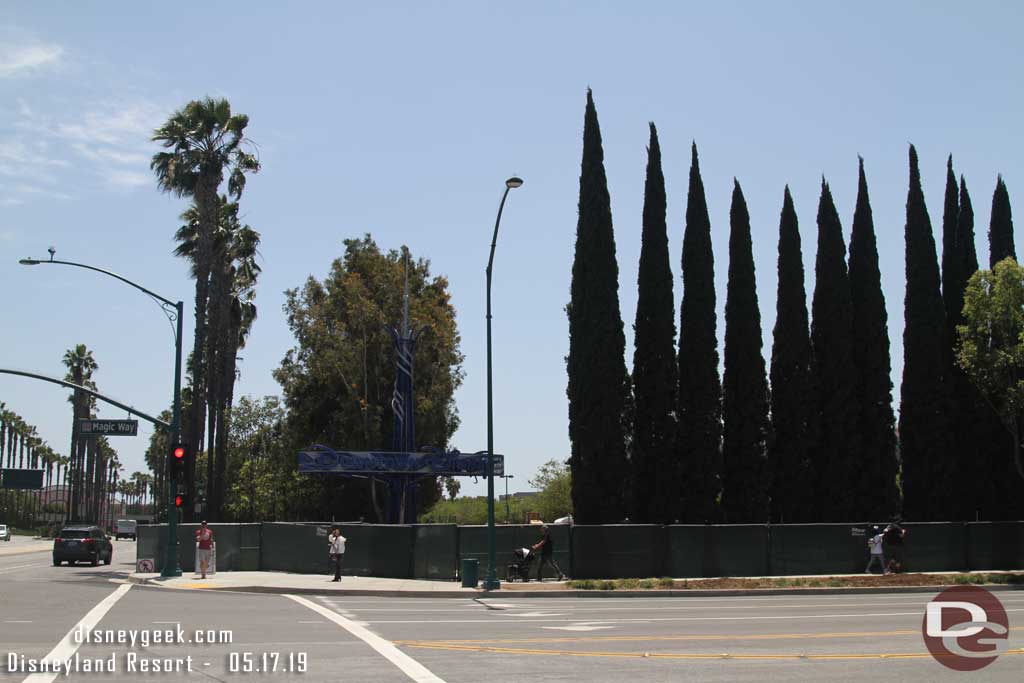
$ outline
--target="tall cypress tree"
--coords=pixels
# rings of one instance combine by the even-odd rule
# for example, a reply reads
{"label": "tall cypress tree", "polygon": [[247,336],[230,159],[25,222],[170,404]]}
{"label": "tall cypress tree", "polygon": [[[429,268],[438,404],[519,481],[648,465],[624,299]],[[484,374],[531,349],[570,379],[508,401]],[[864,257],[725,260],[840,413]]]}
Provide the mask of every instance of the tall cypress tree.
{"label": "tall cypress tree", "polygon": [[778,250],[778,277],[776,311],[770,372],[771,386],[771,411],[773,436],[770,449],[771,481],[771,519],[778,523],[807,522],[816,520],[816,480],[811,460],[814,436],[813,422],[815,406],[811,372],[812,354],[809,334],[804,272],[798,221],[790,191],[786,186],[780,220]]}
{"label": "tall cypress tree", "polygon": [[856,399],[857,377],[853,354],[853,314],[850,285],[846,262],[846,250],[840,222],[829,187],[823,178],[818,211],[818,237],[816,267],[816,281],[812,304],[811,338],[814,363],[814,379],[818,395],[818,419],[821,429],[816,464],[821,521],[851,521],[856,511],[856,489],[850,484],[860,476],[861,440]]}
{"label": "tall cypress tree", "polygon": [[906,273],[904,357],[899,428],[902,463],[903,508],[906,518],[916,521],[942,520],[949,516],[956,469],[950,451],[952,437],[948,353],[945,342],[946,334],[945,311],[939,288],[939,271],[933,234],[921,186],[917,153],[912,144],[909,151],[910,178],[906,210]]}
{"label": "tall cypress tree", "polygon": [[721,388],[718,366],[713,256],[710,223],[695,143],[693,143],[682,257],[683,292],[679,333],[679,386],[678,401],[679,439],[677,447],[681,469],[681,507],[677,517],[682,521],[692,523],[715,521],[718,513],[716,500],[720,491],[721,455]]}
{"label": "tall cypress tree", "polygon": [[618,275],[609,194],[604,166],[601,136],[592,94],[588,88],[584,128],[578,221],[570,300],[567,307],[570,337],[568,367],[569,433],[571,446],[572,495],[575,517],[580,523],[595,524],[618,522],[625,516],[624,485],[629,473],[627,460],[624,415],[628,399],[628,375],[624,363],[625,342],[618,297]]}
{"label": "tall cypress tree", "polygon": [[1014,241],[1012,215],[1008,191],[1000,174],[993,196],[989,234],[990,250],[990,268],[994,270],[995,264],[1007,257],[1012,257],[1016,260]]}
{"label": "tall cypress tree", "polygon": [[941,265],[942,292],[947,322],[948,336],[952,350],[952,343],[956,338],[956,326],[960,318],[966,281],[960,273],[962,256],[958,247],[958,226],[960,211],[957,181],[953,171],[951,154],[947,160],[947,171],[942,229],[943,233],[943,247]]}
{"label": "tall cypress tree", "polygon": [[761,322],[757,297],[749,213],[738,181],[734,181],[730,218],[729,264],[726,305],[723,390],[722,505],[725,520],[731,523],[765,523],[769,516],[767,446],[769,431],[769,398],[762,348]]}
{"label": "tall cypress tree", "polygon": [[[999,518],[1001,477],[1006,472],[994,471],[993,464],[1003,459],[1012,446],[1009,437],[998,416],[964,372],[953,366],[953,393],[957,406],[957,431],[959,495],[957,501],[961,503],[958,517],[969,520]],[[965,180],[961,175],[960,182],[956,241],[958,285],[956,289],[943,287],[944,301],[951,301],[947,306],[947,318],[953,311],[953,320],[946,325],[954,331],[951,345],[955,350],[957,342],[955,327],[963,322],[962,309],[966,284],[979,267],[975,244],[974,211]]]}
{"label": "tall cypress tree", "polygon": [[[966,283],[979,267],[975,244],[974,215],[972,203],[964,178],[961,174],[960,183],[959,209],[957,225],[957,240],[958,250],[961,256],[961,261],[958,267],[962,282]],[[962,293],[959,310],[962,317]]]}
{"label": "tall cypress tree", "polygon": [[[981,397],[966,375],[956,364],[957,326],[963,322],[962,311],[967,280],[978,269],[973,239],[973,211],[964,183],[961,191],[958,187],[950,156],[947,160],[947,171],[943,220],[942,293],[946,319],[951,404],[954,411],[950,427],[956,447],[950,449],[959,495],[949,500],[948,519],[972,519],[988,486],[985,480],[990,476],[986,465],[988,435],[984,431],[986,408]],[[960,204],[961,194],[966,199],[966,211]]]}
{"label": "tall cypress tree", "polygon": [[860,158],[858,192],[850,242],[849,277],[852,304],[853,362],[857,371],[856,399],[861,428],[862,446],[856,478],[850,484],[857,488],[852,513],[854,519],[887,519],[899,511],[899,495],[896,483],[898,464],[896,453],[895,420],[892,407],[890,350],[884,294],[882,290],[875,233],[863,162]]}
{"label": "tall cypress tree", "polygon": [[633,371],[634,411],[632,454],[633,473],[632,518],[635,522],[671,522],[675,519],[679,487],[674,448],[676,430],[675,411],[678,376],[675,352],[675,313],[666,221],[666,193],[656,126],[651,122],[643,213],[642,240],[638,278],[638,298],[635,325]]}

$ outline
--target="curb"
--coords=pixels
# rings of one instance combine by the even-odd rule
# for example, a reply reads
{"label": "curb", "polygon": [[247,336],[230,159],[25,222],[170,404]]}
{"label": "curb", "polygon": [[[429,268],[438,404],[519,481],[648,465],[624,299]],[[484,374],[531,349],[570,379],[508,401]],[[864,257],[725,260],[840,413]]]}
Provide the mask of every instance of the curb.
{"label": "curb", "polygon": [[[166,589],[264,594],[283,594],[358,597],[461,598],[471,599],[496,597],[531,598],[679,598],[805,595],[915,594],[937,592],[956,585],[872,587],[826,588],[718,589],[628,590],[620,591],[578,590],[569,589],[537,591],[520,590],[493,591],[477,590],[472,593],[464,591],[436,591],[369,589],[288,588],[269,586],[232,586],[201,588],[190,588],[165,585],[154,579],[130,576],[127,581],[134,584]],[[993,584],[981,587],[993,592],[1024,590],[1024,585]]]}

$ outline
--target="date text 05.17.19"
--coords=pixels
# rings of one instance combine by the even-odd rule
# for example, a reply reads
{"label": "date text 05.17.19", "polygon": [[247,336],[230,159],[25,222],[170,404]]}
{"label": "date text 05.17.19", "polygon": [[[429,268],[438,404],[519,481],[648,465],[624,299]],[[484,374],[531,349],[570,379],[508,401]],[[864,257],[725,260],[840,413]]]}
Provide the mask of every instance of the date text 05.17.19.
{"label": "date text 05.17.19", "polygon": [[306,652],[243,652],[229,652],[227,664],[229,673],[306,673],[308,666],[308,657]]}

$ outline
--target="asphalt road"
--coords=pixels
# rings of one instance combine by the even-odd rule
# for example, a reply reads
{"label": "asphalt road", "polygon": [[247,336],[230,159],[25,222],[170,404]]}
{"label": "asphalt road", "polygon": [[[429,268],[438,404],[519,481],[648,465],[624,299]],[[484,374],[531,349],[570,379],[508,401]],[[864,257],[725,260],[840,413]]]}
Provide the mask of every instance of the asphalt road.
{"label": "asphalt road", "polygon": [[[0,681],[26,681],[27,671],[8,673],[9,653],[19,662],[42,658],[55,651],[83,662],[115,660],[116,673],[79,671],[30,681],[229,681],[233,680],[435,682],[518,681],[578,681],[953,680],[1021,681],[1024,654],[1006,654],[976,675],[950,671],[928,656],[920,634],[927,594],[851,596],[772,596],[721,598],[515,598],[513,594],[486,600],[352,597],[294,598],[283,596],[171,590],[122,584],[134,563],[134,543],[116,542],[112,566],[53,567],[48,553],[0,557]],[[60,642],[83,620],[102,631],[121,629],[154,639],[166,630],[186,642],[121,644]],[[1010,648],[1024,649],[1024,591],[997,593],[1011,620]],[[153,660],[181,671],[147,672],[140,669]]]}

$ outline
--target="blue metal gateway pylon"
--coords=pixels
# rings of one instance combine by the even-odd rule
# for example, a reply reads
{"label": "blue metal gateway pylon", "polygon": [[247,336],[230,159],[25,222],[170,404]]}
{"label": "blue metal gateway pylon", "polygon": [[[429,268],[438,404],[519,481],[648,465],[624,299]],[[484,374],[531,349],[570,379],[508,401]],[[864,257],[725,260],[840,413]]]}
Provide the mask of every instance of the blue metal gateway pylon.
{"label": "blue metal gateway pylon", "polygon": [[[405,255],[405,276],[403,302],[403,316],[400,328],[388,327],[394,346],[396,370],[394,392],[392,400],[393,422],[392,451],[409,453],[418,451],[415,438],[415,419],[413,395],[413,365],[416,342],[426,328],[413,331],[410,326],[409,315],[408,251]],[[416,523],[416,506],[417,478],[406,474],[392,474],[385,478],[389,491],[388,514],[389,523]]]}
{"label": "blue metal gateway pylon", "polygon": [[[298,454],[298,469],[299,473],[368,478],[387,484],[388,492],[387,523],[416,523],[417,484],[420,479],[442,476],[486,476],[486,452],[463,456],[459,451],[445,452],[427,448],[419,449],[416,444],[413,384],[413,365],[416,343],[427,327],[412,331],[409,317],[408,253],[406,263],[402,321],[400,327],[388,327],[394,343],[396,372],[392,401],[393,419],[392,451],[353,452],[340,451],[318,444]],[[495,475],[503,475],[503,457],[495,454]]]}

